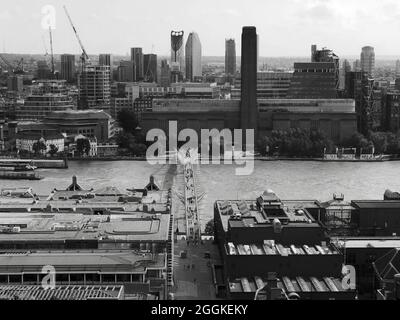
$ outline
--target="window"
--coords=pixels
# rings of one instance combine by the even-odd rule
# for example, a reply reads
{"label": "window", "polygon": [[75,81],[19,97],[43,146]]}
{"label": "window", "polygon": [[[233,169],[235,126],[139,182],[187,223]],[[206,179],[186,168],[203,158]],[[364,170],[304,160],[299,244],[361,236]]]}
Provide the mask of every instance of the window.
{"label": "window", "polygon": [[102,282],[115,282],[115,275],[113,274],[102,274]]}
{"label": "window", "polygon": [[84,275],[82,274],[70,274],[70,282],[84,282]]}
{"label": "window", "polygon": [[0,275],[0,283],[7,283],[8,282],[8,278],[7,275]]}
{"label": "window", "polygon": [[132,281],[130,279],[130,274],[117,274],[117,282],[128,282]]}
{"label": "window", "polygon": [[22,276],[20,275],[9,275],[9,282],[12,283],[21,283],[22,281]]}
{"label": "window", "polygon": [[99,283],[100,281],[100,275],[96,273],[92,273],[94,274],[86,274],[86,283]]}
{"label": "window", "polygon": [[68,274],[56,274],[56,282],[67,282],[69,281]]}
{"label": "window", "polygon": [[37,281],[37,274],[25,274],[24,273],[23,278],[24,283],[30,283],[28,282],[33,283],[31,282],[36,283]]}

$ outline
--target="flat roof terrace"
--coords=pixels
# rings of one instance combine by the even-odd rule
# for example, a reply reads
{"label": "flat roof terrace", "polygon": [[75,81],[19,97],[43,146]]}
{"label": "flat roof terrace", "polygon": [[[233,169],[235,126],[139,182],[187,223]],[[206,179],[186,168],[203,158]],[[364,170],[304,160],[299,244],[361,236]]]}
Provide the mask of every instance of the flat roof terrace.
{"label": "flat roof terrace", "polygon": [[23,212],[21,213],[0,213],[0,242],[21,241],[85,240],[112,241],[123,241],[127,242],[142,241],[167,241],[170,218],[170,214],[152,214],[133,212],[122,215],[91,216],[73,213],[65,214],[60,213],[56,214],[47,213],[43,214],[27,213]]}
{"label": "flat roof terrace", "polygon": [[23,300],[119,300],[124,298],[124,286],[120,285],[109,286],[93,285],[85,285],[81,286],[75,285],[59,285],[54,288],[54,290],[46,290],[40,285],[4,285],[0,287],[0,300],[16,300],[14,299]]}
{"label": "flat roof terrace", "polygon": [[256,255],[278,255],[282,256],[297,255],[341,255],[333,246],[321,245],[317,245],[311,246],[305,245],[301,246],[297,245],[285,246],[280,244],[276,244],[275,241],[270,241],[266,240],[263,245],[257,244],[252,244],[248,245],[228,243],[225,247],[226,253],[228,255],[237,255],[241,256]]}
{"label": "flat roof terrace", "polygon": [[164,269],[166,262],[166,254],[163,253],[154,255],[142,253],[136,253],[132,251],[116,252],[110,252],[97,250],[93,252],[67,251],[63,252],[38,252],[22,254],[0,254],[0,274],[21,273],[41,273],[43,266],[50,265],[55,267],[57,273],[65,273],[76,272],[91,273],[95,272],[100,273],[145,273],[148,268],[153,269]]}
{"label": "flat roof terrace", "polygon": [[245,227],[269,227],[273,225],[274,219],[278,219],[288,226],[293,227],[312,226],[319,227],[318,223],[317,223],[304,207],[317,207],[314,200],[283,200],[279,215],[269,215],[267,211],[259,209],[257,206],[256,200],[218,200],[215,204],[219,214],[224,230],[227,231],[229,226],[230,228]]}
{"label": "flat roof terrace", "polygon": [[34,195],[33,191],[29,188],[31,192],[31,196],[17,196],[21,193],[16,193],[16,196],[9,196],[13,193],[6,193],[0,197],[0,212],[21,211],[54,211],[58,210],[75,211],[78,209],[94,209],[104,209],[128,211],[143,211],[140,204],[144,204],[158,212],[162,212],[167,211],[168,199],[168,190],[153,191],[149,191],[144,196],[144,190],[140,189],[123,192],[114,187],[105,187],[97,190],[92,189],[88,190],[59,190],[55,189],[47,196],[42,196]]}

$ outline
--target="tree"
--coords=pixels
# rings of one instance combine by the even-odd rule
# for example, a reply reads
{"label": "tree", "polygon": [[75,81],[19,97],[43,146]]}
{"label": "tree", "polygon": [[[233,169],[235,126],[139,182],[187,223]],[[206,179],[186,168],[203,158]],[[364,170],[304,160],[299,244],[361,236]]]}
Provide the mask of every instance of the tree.
{"label": "tree", "polygon": [[258,150],[263,155],[277,153],[282,156],[297,157],[322,157],[325,147],[329,152],[333,147],[333,142],[327,138],[319,131],[302,129],[298,128],[294,128],[286,131],[280,131],[274,130],[269,136],[263,137],[258,141]]}
{"label": "tree", "polygon": [[360,148],[366,149],[371,146],[371,141],[368,140],[365,136],[360,133],[354,133],[352,136],[343,142],[344,147],[361,149]]}
{"label": "tree", "polygon": [[137,128],[139,123],[135,113],[131,110],[127,110],[125,109],[123,110],[122,110],[118,113],[117,118],[119,124],[124,131],[126,133],[130,133],[134,134],[136,129]]}
{"label": "tree", "polygon": [[144,156],[146,153],[147,148],[146,145],[139,143],[132,143],[134,144],[130,145],[130,148],[129,148],[133,155],[138,156]]}
{"label": "tree", "polygon": [[116,141],[120,148],[124,148],[127,149],[131,146],[130,145],[136,142],[134,135],[130,133],[120,132],[116,137]]}
{"label": "tree", "polygon": [[388,133],[387,138],[387,153],[390,154],[399,154],[400,152],[400,141],[399,136],[398,136],[393,133]]}
{"label": "tree", "polygon": [[91,148],[90,141],[86,138],[81,138],[76,141],[77,147],[76,146],[78,154],[81,156],[85,154],[89,154]]}
{"label": "tree", "polygon": [[52,144],[51,143],[49,147],[50,147],[49,153],[52,157],[56,154],[57,154],[59,149],[56,145]]}
{"label": "tree", "polygon": [[269,145],[269,139],[267,137],[263,137],[259,139],[257,143],[257,148],[260,153],[262,156],[266,156],[268,154],[268,150],[270,146]]}
{"label": "tree", "polygon": [[385,132],[370,132],[369,137],[375,148],[375,152],[378,154],[382,154],[386,152],[387,152],[388,144],[388,134]]}
{"label": "tree", "polygon": [[32,148],[34,152],[36,155],[42,153],[47,149],[47,147],[43,139],[40,139],[33,144]]}
{"label": "tree", "polygon": [[209,221],[208,221],[205,227],[205,234],[208,235],[213,236],[214,234],[214,221],[213,219]]}

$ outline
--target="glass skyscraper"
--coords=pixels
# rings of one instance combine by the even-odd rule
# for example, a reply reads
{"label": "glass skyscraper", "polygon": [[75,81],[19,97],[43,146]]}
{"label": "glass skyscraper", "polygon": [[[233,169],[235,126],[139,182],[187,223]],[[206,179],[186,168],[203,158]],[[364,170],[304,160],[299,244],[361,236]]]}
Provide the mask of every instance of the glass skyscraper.
{"label": "glass skyscraper", "polygon": [[361,70],[364,72],[368,73],[369,76],[373,76],[375,69],[375,55],[374,48],[370,46],[366,46],[362,48],[361,57]]}
{"label": "glass skyscraper", "polygon": [[198,34],[194,32],[191,32],[188,37],[186,44],[186,51],[185,55],[186,67],[186,81],[194,81],[195,77],[202,77],[202,67],[201,60],[202,50],[200,40]]}

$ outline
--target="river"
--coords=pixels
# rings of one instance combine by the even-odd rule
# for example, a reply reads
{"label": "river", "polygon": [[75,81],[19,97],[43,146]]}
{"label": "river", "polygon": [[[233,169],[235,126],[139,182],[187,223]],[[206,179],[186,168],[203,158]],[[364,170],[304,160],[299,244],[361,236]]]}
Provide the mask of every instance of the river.
{"label": "river", "polygon": [[[281,199],[314,199],[325,201],[332,198],[333,193],[343,193],[346,200],[383,199],[383,194],[386,189],[400,192],[400,162],[369,162],[371,163],[292,161],[256,161],[253,173],[248,176],[235,176],[235,165],[201,165],[199,181],[201,192],[206,194],[200,204],[203,223],[212,218],[213,206],[214,201],[220,199],[253,199],[267,189],[273,189]],[[161,186],[169,167],[159,165],[153,166],[144,161],[115,161],[111,162],[69,161],[69,169],[42,169],[37,172],[46,178],[40,181],[28,181],[0,180],[0,188],[30,186],[37,194],[44,195],[49,194],[54,188],[64,189],[70,184],[72,175],[78,176],[78,183],[84,188],[98,188],[106,186],[117,186],[122,192],[129,188],[143,188],[147,183],[152,173]]]}

